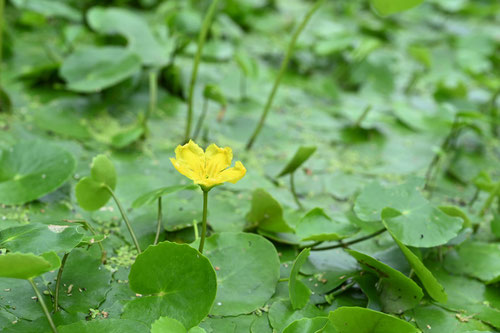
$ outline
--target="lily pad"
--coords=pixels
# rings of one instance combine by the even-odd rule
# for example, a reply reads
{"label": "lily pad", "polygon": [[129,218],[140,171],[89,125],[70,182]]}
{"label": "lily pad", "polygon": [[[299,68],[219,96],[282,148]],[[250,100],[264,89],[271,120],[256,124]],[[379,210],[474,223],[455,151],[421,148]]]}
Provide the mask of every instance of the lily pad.
{"label": "lily pad", "polygon": [[217,276],[217,296],[210,312],[213,315],[221,315],[225,316],[249,313],[264,305],[274,293],[279,277],[279,259],[278,254],[272,243],[259,235],[246,233],[220,233],[207,238],[204,253],[215,268]]}
{"label": "lily pad", "polygon": [[9,149],[2,151],[0,158],[0,203],[4,204],[13,205],[23,204],[39,198],[54,191],[67,181],[75,169],[75,161],[72,155],[66,151],[56,146],[39,141],[22,141]]}
{"label": "lily pad", "polygon": [[155,246],[150,246],[138,256],[131,268],[129,278],[131,290],[144,296],[126,304],[122,318],[133,318],[149,325],[158,318],[165,316],[178,320],[187,328],[195,327],[208,314],[215,298],[217,286],[215,271],[207,258],[188,245],[163,242]]}
{"label": "lily pad", "polygon": [[67,88],[75,92],[90,93],[97,92],[110,87],[138,73],[141,67],[141,60],[139,56],[124,48],[111,46],[105,47],[88,47],[77,50],[65,59],[60,68],[60,74],[67,83]]}

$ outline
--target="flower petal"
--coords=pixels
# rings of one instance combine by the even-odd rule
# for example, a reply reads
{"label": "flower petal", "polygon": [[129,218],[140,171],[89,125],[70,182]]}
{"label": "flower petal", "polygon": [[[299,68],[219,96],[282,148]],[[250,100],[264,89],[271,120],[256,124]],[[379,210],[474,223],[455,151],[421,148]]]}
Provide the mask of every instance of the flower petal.
{"label": "flower petal", "polygon": [[232,158],[233,156],[232,151],[230,147],[220,148],[216,144],[211,144],[206,150],[205,154],[206,164],[206,173],[210,178],[219,176],[217,175],[231,165]]}
{"label": "flower petal", "polygon": [[233,168],[229,168],[223,171],[218,175],[217,179],[219,183],[228,182],[235,183],[245,176],[246,172],[246,170],[242,163],[238,160]]}
{"label": "flower petal", "polygon": [[190,179],[196,182],[200,177],[199,177],[198,173],[197,173],[193,171],[189,168],[184,165],[185,164],[180,164],[176,159],[172,158],[170,158],[170,160],[178,172]]}
{"label": "flower petal", "polygon": [[[197,145],[194,141],[190,140],[188,143],[182,146],[178,145],[175,151],[176,155],[176,161],[182,170],[187,169],[195,173],[201,178],[204,173],[205,167],[205,155],[202,148]],[[174,164],[174,165],[178,171],[189,178],[194,179],[188,176],[183,172]]]}

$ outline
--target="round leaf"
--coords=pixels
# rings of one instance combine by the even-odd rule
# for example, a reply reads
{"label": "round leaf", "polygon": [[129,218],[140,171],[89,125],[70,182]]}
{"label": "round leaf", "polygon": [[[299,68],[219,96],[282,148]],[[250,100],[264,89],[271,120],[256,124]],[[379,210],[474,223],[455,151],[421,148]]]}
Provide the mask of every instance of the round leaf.
{"label": "round leaf", "polygon": [[167,316],[181,322],[186,328],[190,328],[198,324],[209,312],[215,298],[217,288],[215,271],[207,258],[188,245],[164,242],[155,246],[151,246],[138,256],[131,268],[129,278],[131,290],[146,296],[127,303],[123,316],[127,318],[134,318],[148,324],[162,316]]}
{"label": "round leaf", "polygon": [[17,144],[11,148],[3,151],[0,156],[0,203],[11,205],[23,204],[41,197],[55,190],[63,184],[71,175],[75,168],[75,161],[72,155],[66,151],[56,146],[38,141],[26,141]]}
{"label": "round leaf", "polygon": [[209,258],[216,270],[218,288],[215,302],[210,312],[213,315],[235,315],[252,312],[265,304],[274,293],[279,277],[279,258],[275,247],[267,240],[259,235],[246,233],[219,233],[206,239],[205,250],[204,254]]}
{"label": "round leaf", "polygon": [[23,279],[31,279],[50,271],[56,269],[60,266],[60,260],[56,253],[52,252],[48,252],[39,256],[33,254],[13,253],[8,253],[4,255],[0,255],[0,277]]}

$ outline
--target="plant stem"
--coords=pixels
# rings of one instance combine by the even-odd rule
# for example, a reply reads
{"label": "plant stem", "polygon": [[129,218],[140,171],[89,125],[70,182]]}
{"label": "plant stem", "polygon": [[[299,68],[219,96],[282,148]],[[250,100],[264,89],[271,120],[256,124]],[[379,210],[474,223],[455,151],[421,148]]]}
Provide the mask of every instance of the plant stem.
{"label": "plant stem", "polygon": [[155,239],[153,245],[155,245],[158,243],[161,230],[162,220],[162,199],[161,195],[158,199],[158,212],[157,223],[157,227]]}
{"label": "plant stem", "polygon": [[53,332],[54,333],[58,333],[57,329],[54,323],[46,305],[41,294],[33,280],[34,279],[28,279],[32,287],[35,292],[37,298],[50,325]]}
{"label": "plant stem", "polygon": [[263,110],[260,120],[255,129],[246,146],[247,151],[251,149],[265,122],[265,121],[273,103],[273,101],[292,55],[298,38],[306,26],[313,15],[324,2],[326,0],[317,0],[315,4],[311,7],[304,17],[302,21],[294,33],[290,42],[286,53],[273,86]]}
{"label": "plant stem", "polygon": [[300,209],[304,208],[303,207],[299,200],[298,196],[295,189],[294,177],[294,173],[293,171],[290,175],[290,185],[291,191],[293,195],[295,201],[299,208]]}
{"label": "plant stem", "polygon": [[206,116],[208,109],[208,99],[206,98],[204,98],[202,114],[200,116],[197,123],[194,134],[193,135],[193,140],[196,140],[198,136],[201,129],[203,123],[206,117]]}
{"label": "plant stem", "polygon": [[57,279],[55,289],[54,308],[54,313],[58,311],[59,309],[59,292],[61,280],[62,275],[66,261],[69,255],[69,251],[65,253],[62,259],[60,268],[57,275]]}
{"label": "plant stem", "polygon": [[494,200],[500,193],[500,181],[492,191],[487,199],[484,204],[479,214],[480,217],[483,217],[486,213],[490,207]]}
{"label": "plant stem", "polygon": [[372,105],[368,105],[364,110],[360,116],[359,116],[354,125],[356,127],[360,127],[361,124],[364,120],[368,114],[371,110],[372,109]]}
{"label": "plant stem", "polygon": [[130,235],[139,254],[141,253],[140,245],[139,244],[130,222],[125,212],[125,211],[120,202],[116,196],[114,192],[109,186],[105,184],[104,187],[106,188],[113,198],[119,210],[130,234]]}
{"label": "plant stem", "polygon": [[379,235],[386,231],[386,229],[385,228],[377,231],[373,233],[363,237],[344,243],[342,243],[326,247],[320,248],[311,248],[312,251],[320,251],[333,249],[340,248],[344,248],[357,243],[370,239]]}
{"label": "plant stem", "polygon": [[219,0],[213,0],[208,10],[203,22],[202,28],[199,35],[198,42],[198,46],[193,65],[193,68],[190,83],[188,97],[188,107],[186,127],[185,131],[184,140],[186,142],[189,140],[191,132],[191,127],[193,115],[193,102],[194,88],[196,83],[198,70],[200,61],[201,60],[202,52],[209,29],[211,25],[214,14]]}
{"label": "plant stem", "polygon": [[203,250],[206,236],[207,224],[207,217],[208,197],[208,192],[207,190],[203,190],[203,214],[202,227],[202,231],[199,248],[199,252],[203,254]]}

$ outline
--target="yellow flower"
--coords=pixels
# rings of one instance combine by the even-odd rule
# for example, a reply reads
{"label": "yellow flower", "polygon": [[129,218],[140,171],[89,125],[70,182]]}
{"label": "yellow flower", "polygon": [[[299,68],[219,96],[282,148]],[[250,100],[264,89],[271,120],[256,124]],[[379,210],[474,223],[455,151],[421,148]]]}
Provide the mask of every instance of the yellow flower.
{"label": "yellow flower", "polygon": [[220,148],[216,144],[211,144],[205,151],[194,142],[191,139],[187,144],[178,146],[175,151],[177,157],[170,159],[175,168],[182,174],[201,186],[203,190],[207,191],[213,187],[228,182],[235,183],[241,179],[246,173],[246,169],[240,161],[236,162],[234,167],[230,167],[233,155],[230,147]]}

